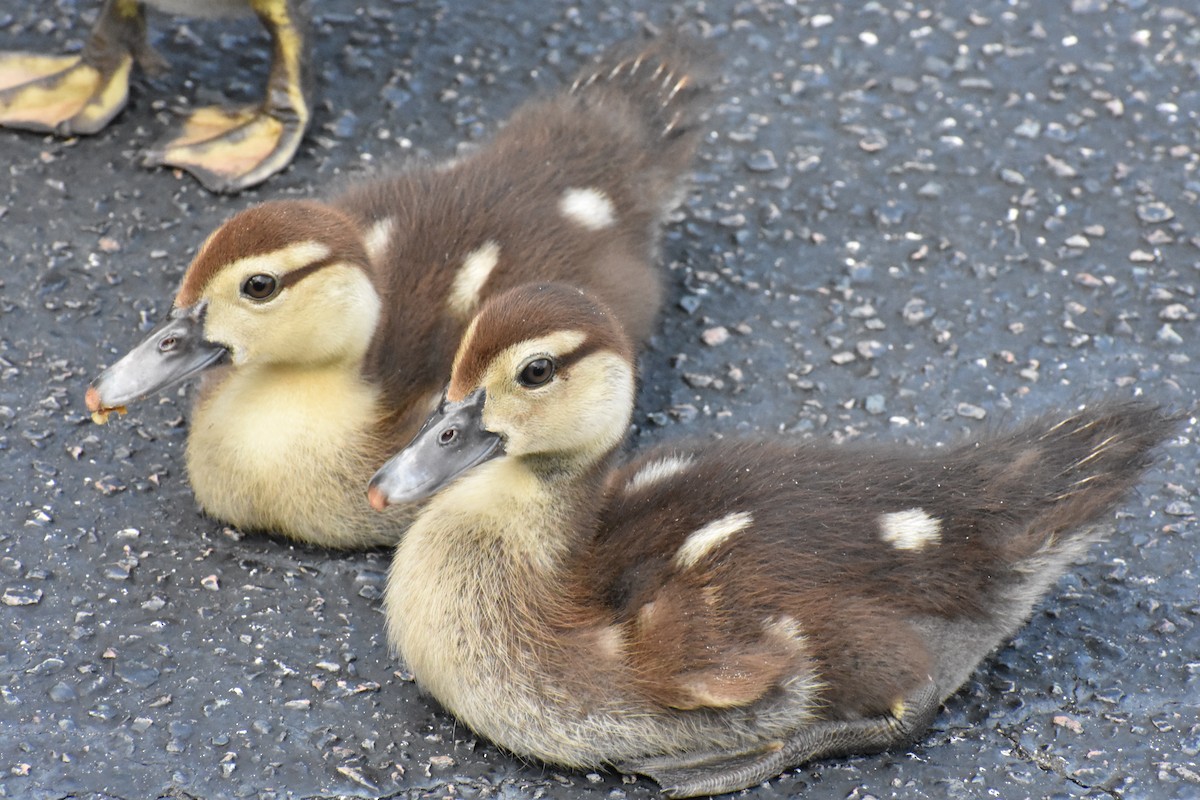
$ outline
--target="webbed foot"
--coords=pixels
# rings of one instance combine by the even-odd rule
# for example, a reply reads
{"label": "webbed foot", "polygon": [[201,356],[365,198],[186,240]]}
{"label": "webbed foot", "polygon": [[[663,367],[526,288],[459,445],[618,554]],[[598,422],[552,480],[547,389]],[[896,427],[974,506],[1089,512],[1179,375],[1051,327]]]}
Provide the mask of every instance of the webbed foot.
{"label": "webbed foot", "polygon": [[209,191],[232,193],[258,184],[285,168],[292,160],[307,129],[311,116],[309,55],[306,28],[307,6],[299,0],[249,0],[249,4],[272,38],[272,60],[264,99],[261,105],[236,108],[205,107],[192,112],[175,133],[148,150],[144,158],[144,165],[176,167],[191,172]]}
{"label": "webbed foot", "polygon": [[0,53],[0,126],[43,132],[52,132],[62,136],[97,133],[124,108],[128,98],[130,72],[135,59],[144,67],[153,68],[162,64],[161,59],[146,42],[144,18],[138,0],[107,0],[80,55],[53,56],[24,52]]}
{"label": "webbed foot", "polygon": [[280,113],[268,107],[250,106],[239,108],[204,107],[190,114],[175,133],[145,152],[145,166],[168,166],[183,169],[195,176],[206,189],[221,193],[233,193],[257,184],[286,167],[291,161],[304,135],[307,125],[307,113],[302,117],[293,113]]}
{"label": "webbed foot", "polygon": [[790,768],[821,758],[876,752],[909,743],[926,729],[936,714],[941,701],[936,686],[931,681],[897,704],[890,714],[863,720],[818,722],[806,726],[788,738],[765,743],[757,748],[739,752],[721,751],[697,752],[635,760],[617,765],[620,770],[646,775],[658,782],[668,797],[679,798],[727,793],[758,784]]}
{"label": "webbed foot", "polygon": [[124,53],[105,69],[87,63],[79,56],[51,56],[22,52],[0,53],[0,125],[18,129],[56,133],[63,136],[97,133],[119,113],[127,102],[129,76],[133,61],[132,53]]}

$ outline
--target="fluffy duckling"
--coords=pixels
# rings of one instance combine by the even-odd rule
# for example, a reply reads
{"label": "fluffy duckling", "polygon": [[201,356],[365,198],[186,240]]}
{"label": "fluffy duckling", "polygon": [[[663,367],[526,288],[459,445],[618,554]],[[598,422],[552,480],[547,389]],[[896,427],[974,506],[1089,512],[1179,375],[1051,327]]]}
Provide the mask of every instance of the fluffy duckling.
{"label": "fluffy duckling", "polygon": [[614,454],[626,433],[636,393],[633,348],[611,312],[575,288],[521,287],[487,303],[465,333],[443,401],[414,441],[376,474],[367,493],[376,509],[432,496],[398,546],[384,599],[390,638],[424,688],[471,728],[517,754],[582,769],[607,764],[651,776],[673,797],[727,792],[756,784],[804,761],[900,746],[917,737],[982,659],[1014,632],[1069,563],[1102,534],[1106,515],[1137,480],[1174,422],[1149,404],[1113,401],[1028,424],[1014,432],[937,451],[835,447],[795,440],[696,442],[659,447],[617,468]]}
{"label": "fluffy duckling", "polygon": [[258,105],[239,108],[205,107],[191,113],[176,132],[145,153],[146,166],[173,166],[189,171],[211,192],[236,192],[259,183],[286,167],[291,161],[310,122],[311,95],[306,0],[106,0],[80,56],[50,56],[21,52],[0,53],[0,126],[54,133],[63,136],[96,133],[105,127],[126,105],[133,62],[155,72],[166,64],[147,42],[144,5],[169,13],[202,16],[255,15],[270,34],[272,42],[271,66],[263,101]]}
{"label": "fluffy duckling", "polygon": [[410,439],[436,402],[459,340],[481,300],[531,280],[552,279],[587,287],[608,303],[636,342],[649,335],[661,301],[659,241],[663,219],[678,201],[699,137],[698,118],[711,94],[698,72],[697,44],[665,36],[646,44],[617,48],[583,74],[572,89],[522,106],[487,147],[451,164],[417,169],[362,185],[327,203],[300,201],[273,202],[241,212],[211,235],[187,270],[169,316],[134,349],[97,378],[87,392],[87,404],[101,422],[109,411],[205,370],[210,377],[194,408],[187,448],[188,473],[198,501],[208,514],[244,529],[260,529],[335,548],[393,543],[412,513],[402,508],[381,518],[362,503],[361,489],[384,460]]}

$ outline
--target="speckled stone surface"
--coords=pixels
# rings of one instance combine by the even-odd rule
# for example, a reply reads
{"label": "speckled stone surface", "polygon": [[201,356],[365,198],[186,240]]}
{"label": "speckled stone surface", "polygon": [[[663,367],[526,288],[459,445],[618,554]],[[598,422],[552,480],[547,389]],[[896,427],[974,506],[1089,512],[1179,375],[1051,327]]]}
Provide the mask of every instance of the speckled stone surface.
{"label": "speckled stone surface", "polygon": [[[475,739],[420,693],[385,647],[379,603],[388,553],[333,554],[232,531],[196,512],[182,467],[190,388],[148,400],[105,428],[92,426],[82,405],[86,383],[165,312],[182,271],[206,234],[234,211],[267,198],[316,195],[419,154],[452,155],[454,142],[477,142],[528,95],[557,86],[598,48],[653,23],[692,20],[725,55],[727,82],[687,205],[666,236],[670,299],[645,358],[634,445],[701,430],[935,444],[1103,392],[1142,393],[1186,410],[1196,402],[1200,257],[1200,14],[1193,3],[1137,0],[878,2],[473,2],[320,0],[315,21],[319,114],[294,166],[261,188],[234,198],[210,196],[186,176],[140,169],[136,154],[164,132],[177,106],[254,97],[266,67],[265,38],[253,24],[152,18],[153,38],[173,63],[165,75],[136,78],[130,107],[101,135],[74,140],[0,131],[0,798],[291,797],[652,798],[651,782],[529,765]],[[1027,627],[978,671],[911,751],[811,764],[745,793],[752,798],[1194,798],[1200,795],[1200,580],[1195,420],[1191,420],[1117,516],[1116,536],[1056,586]],[[0,3],[0,46],[56,52],[78,49],[99,2]]]}

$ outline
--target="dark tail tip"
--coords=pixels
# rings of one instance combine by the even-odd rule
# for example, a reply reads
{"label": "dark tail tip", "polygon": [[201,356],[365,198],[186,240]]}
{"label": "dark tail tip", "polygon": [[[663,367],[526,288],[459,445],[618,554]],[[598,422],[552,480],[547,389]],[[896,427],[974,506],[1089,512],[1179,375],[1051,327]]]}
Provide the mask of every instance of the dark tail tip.
{"label": "dark tail tip", "polygon": [[1061,475],[1082,485],[1105,474],[1125,474],[1135,480],[1152,462],[1155,449],[1177,430],[1183,415],[1148,401],[1105,399],[1083,406],[1076,412],[1057,421],[1045,420],[1049,425],[1037,438],[1049,451],[1062,454],[1066,459]]}
{"label": "dark tail tip", "polygon": [[717,58],[715,51],[701,40],[678,29],[670,29],[650,38],[625,43],[606,50],[595,63],[581,71],[570,88],[570,93],[586,100],[602,102],[605,95],[619,94],[638,108],[644,121],[663,139],[674,139],[691,132],[704,117],[713,100]]}
{"label": "dark tail tip", "polygon": [[1139,482],[1156,457],[1157,448],[1176,433],[1183,415],[1144,400],[1100,399],[1066,415],[1048,415],[1029,425],[1009,440],[1007,464],[992,476],[997,493],[1004,494],[1006,484],[1010,498],[1028,497],[1028,509],[1033,515],[1027,536],[1012,542],[1015,555],[1058,549],[1066,551],[1084,546],[1097,532],[1090,530]]}

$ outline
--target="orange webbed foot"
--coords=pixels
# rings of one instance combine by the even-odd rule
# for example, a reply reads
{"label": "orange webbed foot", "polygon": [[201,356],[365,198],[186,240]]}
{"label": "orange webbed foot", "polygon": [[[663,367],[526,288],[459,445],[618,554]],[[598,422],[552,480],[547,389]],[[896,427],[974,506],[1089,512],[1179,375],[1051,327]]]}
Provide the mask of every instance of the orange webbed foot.
{"label": "orange webbed foot", "polygon": [[282,113],[260,105],[239,108],[205,107],[192,112],[173,134],[146,152],[144,162],[146,166],[167,166],[183,169],[195,176],[206,189],[221,193],[233,193],[260,183],[284,168],[291,162],[307,127],[307,119],[290,110]]}
{"label": "orange webbed foot", "polygon": [[90,64],[81,56],[50,56],[24,52],[0,53],[0,126],[43,132],[52,132],[62,136],[96,133],[105,127],[124,107],[128,99],[129,77],[134,58],[131,52],[119,53],[103,67]]}

